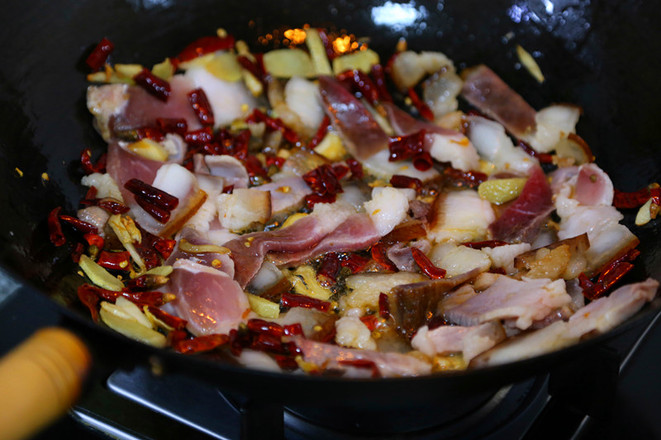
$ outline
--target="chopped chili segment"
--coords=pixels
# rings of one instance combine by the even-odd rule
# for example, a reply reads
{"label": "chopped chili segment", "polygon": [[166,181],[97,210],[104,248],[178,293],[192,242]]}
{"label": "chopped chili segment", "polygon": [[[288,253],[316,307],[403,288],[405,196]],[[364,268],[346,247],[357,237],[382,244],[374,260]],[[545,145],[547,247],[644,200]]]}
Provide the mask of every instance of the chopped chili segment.
{"label": "chopped chili segment", "polygon": [[56,207],[49,213],[48,217],[47,222],[49,233],[49,238],[51,242],[54,246],[59,247],[66,243],[66,239],[63,233],[60,221],[60,217],[59,214],[62,208],[60,207]]}
{"label": "chopped chili segment", "polygon": [[65,222],[71,226],[76,230],[84,234],[97,234],[98,232],[97,227],[89,223],[68,215],[59,215],[59,219]]}
{"label": "chopped chili segment", "polygon": [[306,196],[306,201],[310,207],[317,203],[331,203],[335,201],[337,194],[343,192],[342,188],[333,169],[330,165],[325,164],[318,167],[303,175],[302,178],[314,193],[310,195]]}
{"label": "chopped chili segment", "polygon": [[325,115],[320,124],[315,135],[308,143],[307,147],[310,149],[314,149],[323,140],[327,133],[330,125],[330,119]]}
{"label": "chopped chili segment", "polygon": [[283,327],[276,323],[259,319],[249,319],[246,324],[248,329],[253,332],[267,334],[271,336],[280,337],[284,335],[284,331]]}
{"label": "chopped chili segment", "polygon": [[267,115],[258,109],[254,109],[252,114],[246,118],[246,122],[251,122],[255,123],[264,122],[268,129],[280,131],[285,139],[292,144],[298,144],[300,140],[297,133],[285,125],[281,119],[277,118],[273,118]]}
{"label": "chopped chili segment", "polygon": [[298,295],[287,292],[282,294],[281,302],[282,306],[287,307],[299,307],[311,309],[315,309],[319,310],[323,312],[328,312],[330,309],[331,303],[327,301],[320,300],[315,298],[308,297],[303,295]]}
{"label": "chopped chili segment", "polygon": [[418,111],[421,117],[429,121],[434,121],[434,115],[432,111],[427,104],[422,101],[418,95],[414,88],[409,88],[407,93],[413,105]]}
{"label": "chopped chili segment", "polygon": [[377,87],[369,76],[363,72],[357,69],[353,69],[341,73],[337,76],[337,80],[344,84],[353,94],[358,93],[373,105],[377,104],[379,101],[379,93]]}
{"label": "chopped chili segment", "polygon": [[99,309],[98,305],[100,301],[100,297],[94,289],[94,287],[87,284],[83,284],[77,288],[77,295],[80,300],[89,310],[92,317],[94,321],[99,321]]}
{"label": "chopped chili segment", "polygon": [[228,335],[217,334],[200,336],[189,339],[176,340],[172,342],[172,347],[178,352],[184,354],[190,354],[208,351],[215,349],[228,343],[230,339]]}
{"label": "chopped chili segment", "polygon": [[592,300],[596,299],[602,296],[618,281],[633,268],[632,262],[641,254],[637,249],[632,249],[610,263],[591,281],[583,272],[579,276],[579,285],[583,290],[583,294],[587,299]]}
{"label": "chopped chili segment", "polygon": [[408,188],[416,190],[416,192],[420,192],[423,185],[421,180],[417,178],[401,175],[393,175],[390,180],[391,185],[396,188]]}
{"label": "chopped chili segment", "polygon": [[464,171],[449,167],[448,167],[443,170],[443,176],[448,184],[452,186],[462,188],[464,187],[473,189],[477,188],[480,184],[488,179],[488,176],[484,173],[476,171]]}
{"label": "chopped chili segment", "polygon": [[105,251],[101,251],[98,258],[97,263],[98,264],[106,269],[113,270],[129,271],[131,269],[130,254],[128,251],[115,252]]}
{"label": "chopped chili segment", "polygon": [[548,153],[540,153],[533,149],[530,145],[523,141],[519,139],[519,146],[529,155],[538,159],[540,163],[548,164],[553,163],[553,156]]}
{"label": "chopped chili segment", "polygon": [[661,205],[661,188],[657,187],[651,188],[647,187],[636,191],[630,192],[626,192],[615,189],[614,191],[613,206],[619,209],[632,209],[641,207],[643,205],[652,197],[652,204]]}
{"label": "chopped chili segment", "polygon": [[382,292],[379,295],[379,315],[380,317],[385,319],[389,319],[391,315],[390,312],[390,307],[389,298],[387,294]]}
{"label": "chopped chili segment", "polygon": [[385,101],[392,102],[392,98],[390,94],[387,89],[387,85],[384,70],[381,64],[374,64],[371,69],[371,75],[374,81],[374,83],[378,91],[380,101]]}
{"label": "chopped chili segment", "polygon": [[466,242],[462,243],[462,245],[470,248],[479,250],[480,249],[488,247],[492,248],[509,244],[508,242],[500,240],[488,240],[486,241],[470,242]]}
{"label": "chopped chili segment", "polygon": [[334,252],[331,252],[324,255],[317,273],[316,277],[322,286],[329,287],[335,284],[337,276],[339,272],[341,266],[340,261],[338,254]]}
{"label": "chopped chili segment", "polygon": [[105,153],[100,156],[96,164],[93,164],[91,160],[91,151],[89,148],[85,148],[81,153],[80,161],[85,174],[101,173],[105,173],[106,163],[106,155]]}
{"label": "chopped chili segment", "polygon": [[184,136],[188,130],[188,126],[186,120],[182,118],[157,118],[156,121],[158,128],[164,133],[175,133]]}
{"label": "chopped chili segment", "polygon": [[178,317],[172,315],[168,313],[157,307],[151,306],[147,306],[149,312],[164,323],[171,327],[176,331],[184,330],[187,324],[187,321]]}
{"label": "chopped chili segment", "polygon": [[214,126],[214,114],[205,92],[202,88],[197,88],[188,93],[188,99],[198,119],[202,125],[207,125]]}
{"label": "chopped chili segment", "polygon": [[388,258],[386,245],[383,243],[378,243],[373,245],[371,249],[371,253],[372,257],[379,265],[385,269],[390,271],[397,272],[398,270],[395,264]]}
{"label": "chopped chili segment", "polygon": [[93,71],[97,71],[101,69],[114,49],[114,45],[111,41],[104,37],[97,45],[92,51],[86,59],[85,62]]}
{"label": "chopped chili segment", "polygon": [[171,93],[171,88],[168,82],[154,75],[148,69],[144,68],[141,72],[135,75],[133,79],[136,83],[150,94],[163,102],[167,102],[168,99]]}
{"label": "chopped chili segment", "polygon": [[445,278],[446,272],[445,270],[434,265],[431,261],[419,248],[411,247],[413,258],[420,268],[423,273],[432,279],[441,279]]}
{"label": "chopped chili segment", "polygon": [[424,171],[432,167],[433,162],[431,156],[424,149],[426,130],[421,130],[407,136],[401,136],[389,139],[389,150],[390,152],[389,161],[398,161],[407,159],[411,159],[416,169]]}
{"label": "chopped chili segment", "polygon": [[178,205],[179,201],[177,197],[173,196],[138,179],[133,178],[126,182],[124,187],[136,196],[136,201],[142,199],[160,208],[167,210],[174,210]]}
{"label": "chopped chili segment", "polygon": [[364,257],[359,254],[355,253],[350,253],[341,259],[341,266],[349,269],[352,274],[362,272],[369,262],[369,258]]}
{"label": "chopped chili segment", "polygon": [[95,246],[99,249],[103,249],[105,241],[104,240],[100,235],[93,233],[86,233],[83,237],[90,247],[91,246]]}

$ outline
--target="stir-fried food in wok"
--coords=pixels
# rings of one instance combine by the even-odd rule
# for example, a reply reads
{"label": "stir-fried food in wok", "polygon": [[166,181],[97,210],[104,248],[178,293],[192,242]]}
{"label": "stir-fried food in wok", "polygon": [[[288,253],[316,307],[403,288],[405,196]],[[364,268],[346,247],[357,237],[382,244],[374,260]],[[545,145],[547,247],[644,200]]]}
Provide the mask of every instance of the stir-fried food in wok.
{"label": "stir-fried food in wok", "polygon": [[552,351],[617,326],[655,297],[659,283],[652,279],[625,285],[619,283],[639,255],[637,237],[623,224],[620,209],[638,209],[637,224],[653,220],[661,204],[661,191],[655,183],[634,193],[618,192],[575,129],[582,110],[575,105],[552,105],[536,111],[485,64],[458,72],[452,60],[440,52],[414,52],[401,45],[388,60],[353,38],[308,27],[289,31],[288,47],[257,53],[224,31],[192,42],[178,54],[151,67],[108,62],[114,45],[106,38],[91,52],[87,106],[108,149],[101,157],[86,148],[81,155],[82,185],[90,188],[73,216],[54,208],[48,220],[52,243],[69,245],[82,277],[77,296],[96,320],[131,338],[184,353],[220,351],[253,368],[358,377],[419,375],[505,363]]}

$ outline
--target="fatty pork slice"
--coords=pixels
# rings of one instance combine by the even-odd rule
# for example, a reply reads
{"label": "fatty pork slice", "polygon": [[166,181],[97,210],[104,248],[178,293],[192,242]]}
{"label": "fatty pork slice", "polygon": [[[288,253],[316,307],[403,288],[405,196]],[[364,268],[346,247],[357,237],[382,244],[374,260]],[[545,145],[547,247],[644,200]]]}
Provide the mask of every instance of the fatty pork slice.
{"label": "fatty pork slice", "polygon": [[159,222],[136,203],[133,194],[128,200],[136,221],[146,230],[153,234],[167,237],[179,231],[188,220],[193,216],[206,200],[207,194],[199,188],[196,178],[190,171],[178,164],[164,164],[159,168],[153,181],[152,186],[178,198],[179,202],[176,208],[172,210],[170,220],[164,224]]}
{"label": "fatty pork slice", "polygon": [[273,181],[267,184],[255,187],[256,190],[265,191],[270,192],[271,198],[271,211],[273,216],[290,212],[299,208],[307,195],[312,193],[312,191],[305,181],[301,177],[297,176],[284,177],[276,180],[275,176],[273,176]]}
{"label": "fatty pork slice", "polygon": [[364,105],[332,77],[323,75],[319,77],[320,91],[325,106],[325,110],[335,128],[340,134],[349,152],[360,161],[365,160],[379,151],[387,149],[389,140],[387,135]]}
{"label": "fatty pork slice", "polygon": [[475,359],[471,367],[489,366],[507,363],[529,358],[547,353],[571,345],[587,335],[594,333],[604,333],[612,329],[632,316],[642,308],[644,304],[655,298],[659,285],[659,281],[649,278],[644,281],[623,286],[614,291],[607,297],[600,298],[581,308],[567,321],[558,321],[542,329],[513,338],[484,353]]}
{"label": "fatty pork slice", "polygon": [[466,134],[470,141],[477,151],[481,158],[493,164],[495,172],[502,172],[526,174],[535,166],[538,165],[538,161],[524,152],[523,149],[515,147],[511,139],[506,133],[504,127],[497,122],[478,116],[469,116]]}
{"label": "fatty pork slice", "polygon": [[194,162],[194,170],[196,174],[204,174],[223,178],[226,186],[232,185],[236,188],[247,188],[249,183],[249,175],[243,164],[237,159],[229,155],[209,155],[195,154],[193,158]]}
{"label": "fatty pork slice", "polygon": [[204,67],[194,67],[188,69],[185,74],[186,78],[192,83],[192,89],[201,88],[205,93],[213,112],[215,129],[226,125],[250,112],[256,105],[255,100],[247,89],[242,81],[231,82],[222,80],[211,73]]}
{"label": "fatty pork slice", "polygon": [[467,364],[476,356],[489,349],[506,338],[505,332],[500,324],[491,322],[479,325],[466,327],[462,326],[442,326],[431,330],[426,326],[421,327],[411,341],[412,347],[431,357],[437,355],[447,355],[455,353],[461,353],[464,360]]}
{"label": "fatty pork slice", "polygon": [[170,290],[177,296],[176,300],[171,303],[177,315],[188,321],[187,329],[196,336],[212,334],[228,334],[230,330],[237,328],[243,320],[244,315],[249,306],[247,297],[240,286],[225,272],[187,260],[180,259],[174,263],[169,285]]}
{"label": "fatty pork slice", "polygon": [[532,243],[538,235],[542,225],[553,210],[552,192],[543,171],[540,166],[534,166],[531,171],[528,179],[520,195],[489,227],[495,239],[512,242],[517,241]]}
{"label": "fatty pork slice", "polygon": [[[156,118],[168,118],[185,119],[189,130],[194,130],[200,128],[200,124],[186,95],[196,87],[190,80],[182,75],[175,75],[168,81],[171,88],[171,94],[165,103],[138,86],[130,86],[126,89],[127,101],[121,108],[108,118],[108,128],[111,135],[115,137],[122,132],[148,126],[156,126]],[[114,85],[99,86],[99,91],[88,90],[88,109],[90,105],[90,100],[94,100],[94,95],[102,92],[102,88],[116,86]],[[97,124],[101,125],[102,121],[97,115]],[[93,109],[92,113],[96,115]]]}
{"label": "fatty pork slice", "polygon": [[148,184],[152,184],[158,170],[164,163],[160,161],[145,158],[134,153],[124,148],[120,142],[114,141],[109,144],[108,148],[106,169],[108,174],[112,177],[118,188],[124,201],[128,202],[134,200],[133,194],[124,187],[125,183],[134,178],[138,179]]}
{"label": "fatty pork slice", "polygon": [[296,337],[292,340],[303,353],[303,360],[312,364],[322,370],[350,370],[352,361],[373,362],[382,377],[420,376],[431,373],[431,364],[415,357],[400,353],[390,352],[386,353],[373,351],[340,347],[335,345],[318,342],[300,337]]}
{"label": "fatty pork slice", "polygon": [[571,303],[571,298],[566,292],[564,279],[553,281],[546,279],[524,279],[520,281],[502,275],[497,281],[483,292],[469,299],[462,304],[444,313],[445,318],[451,322],[466,326],[471,326],[491,321],[505,319],[512,319],[516,327],[522,330],[529,328],[536,321],[540,321],[557,309]]}
{"label": "fatty pork slice", "polygon": [[429,232],[428,236],[438,243],[450,240],[461,243],[466,242],[484,240],[487,236],[488,227],[495,219],[493,208],[489,202],[480,198],[476,191],[467,189],[468,190],[453,191],[442,194],[437,197],[431,209],[431,216]]}

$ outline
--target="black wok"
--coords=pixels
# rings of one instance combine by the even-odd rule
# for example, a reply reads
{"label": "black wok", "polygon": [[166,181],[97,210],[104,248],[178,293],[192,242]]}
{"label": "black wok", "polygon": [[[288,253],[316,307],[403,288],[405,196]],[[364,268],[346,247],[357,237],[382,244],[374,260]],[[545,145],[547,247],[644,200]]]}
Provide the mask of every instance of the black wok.
{"label": "black wok", "polygon": [[[72,212],[83,193],[78,183],[81,175],[76,160],[83,147],[90,146],[97,155],[104,146],[85,107],[86,71],[81,63],[95,42],[106,36],[115,43],[114,59],[119,62],[137,62],[150,65],[178,52],[189,42],[223,27],[259,50],[255,37],[284,26],[330,26],[371,38],[371,46],[387,57],[402,35],[414,50],[441,50],[463,67],[486,62],[537,109],[554,102],[574,102],[585,109],[577,130],[593,148],[598,164],[610,174],[617,189],[635,190],[661,177],[661,152],[658,143],[657,109],[661,86],[657,76],[661,69],[661,11],[653,2],[609,0],[593,4],[576,0],[514,1],[454,1],[397,3],[414,21],[394,18],[395,2],[305,1],[238,2],[153,0],[56,0],[27,2],[5,1],[0,22],[0,188],[0,262],[24,286],[22,294],[65,292],[55,297],[65,325],[74,328],[101,357],[123,367],[157,361],[168,371],[183,372],[262,401],[266,399],[292,404],[312,403],[380,409],[394,405],[425,405],[441,401],[450,402],[462,395],[481,393],[540,373],[590,350],[618,331],[545,356],[500,367],[445,376],[350,382],[337,378],[306,377],[258,372],[198,357],[186,357],[140,345],[93,323],[84,309],[69,299],[60,281],[72,268],[67,250],[55,251],[48,242],[44,220],[51,209],[60,205]],[[661,280],[660,226],[658,221],[634,230],[641,240],[641,256],[628,282],[650,276]],[[538,62],[547,79],[541,86],[518,63],[514,49],[516,43],[539,55]]]}

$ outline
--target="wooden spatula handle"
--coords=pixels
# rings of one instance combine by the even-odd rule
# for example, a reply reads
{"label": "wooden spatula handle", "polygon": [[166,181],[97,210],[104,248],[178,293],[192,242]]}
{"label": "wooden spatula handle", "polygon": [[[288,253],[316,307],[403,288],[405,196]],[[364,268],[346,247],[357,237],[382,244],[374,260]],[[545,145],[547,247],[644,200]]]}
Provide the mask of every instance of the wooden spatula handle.
{"label": "wooden spatula handle", "polygon": [[80,339],[67,330],[56,328],[47,328],[38,331],[32,336],[0,360],[0,439],[15,440],[27,438],[63,414],[73,403],[79,395],[82,383],[91,363],[91,355]]}

